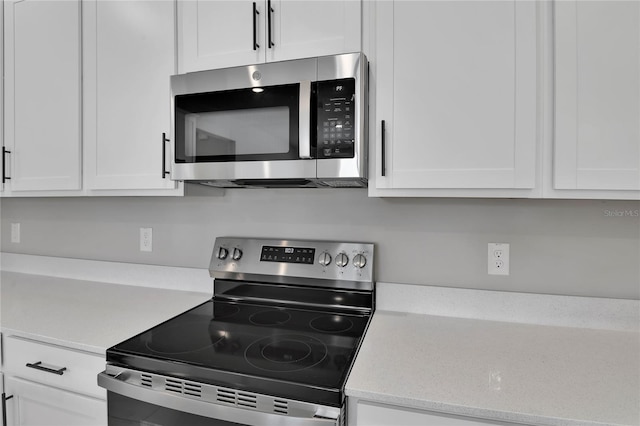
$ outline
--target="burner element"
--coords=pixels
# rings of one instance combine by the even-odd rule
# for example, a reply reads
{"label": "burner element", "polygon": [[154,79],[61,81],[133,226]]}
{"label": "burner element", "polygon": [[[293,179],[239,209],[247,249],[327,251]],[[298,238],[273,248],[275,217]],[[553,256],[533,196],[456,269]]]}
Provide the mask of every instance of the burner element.
{"label": "burner element", "polygon": [[324,361],[327,357],[327,346],[322,342],[314,337],[302,335],[282,335],[280,336],[262,338],[249,345],[245,351],[245,358],[249,364],[256,368],[267,371],[285,373],[299,371],[313,367]]}
{"label": "burner element", "polygon": [[317,317],[311,320],[309,324],[311,328],[317,331],[325,333],[341,333],[350,330],[353,326],[353,322],[348,318],[343,316],[337,315],[326,315]]}
{"label": "burner element", "polygon": [[268,326],[281,325],[286,323],[292,316],[287,312],[282,310],[266,310],[254,314],[249,318],[250,322],[256,325],[263,325]]}
{"label": "burner element", "polygon": [[295,340],[278,340],[266,345],[262,350],[262,356],[266,359],[273,362],[284,363],[298,362],[303,360],[311,354],[312,350],[310,346],[306,343]]}

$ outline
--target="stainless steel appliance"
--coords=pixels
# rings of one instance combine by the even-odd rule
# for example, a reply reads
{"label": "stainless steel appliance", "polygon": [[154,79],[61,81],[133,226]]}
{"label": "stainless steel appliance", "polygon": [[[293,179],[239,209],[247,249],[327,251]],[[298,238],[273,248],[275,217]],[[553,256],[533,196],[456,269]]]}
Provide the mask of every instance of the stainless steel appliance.
{"label": "stainless steel appliance", "polygon": [[173,128],[171,179],[193,181],[220,187],[365,187],[367,180],[367,150],[366,127],[368,62],[362,53],[354,53],[190,73],[171,77]]}
{"label": "stainless steel appliance", "polygon": [[373,244],[233,238],[216,238],[209,271],[214,280],[214,293],[211,300],[109,349],[106,370],[98,375],[98,384],[107,389],[109,425],[167,425],[324,425],[341,426],[345,424],[345,406],[344,385],[374,308],[374,289],[373,272],[374,248]]}

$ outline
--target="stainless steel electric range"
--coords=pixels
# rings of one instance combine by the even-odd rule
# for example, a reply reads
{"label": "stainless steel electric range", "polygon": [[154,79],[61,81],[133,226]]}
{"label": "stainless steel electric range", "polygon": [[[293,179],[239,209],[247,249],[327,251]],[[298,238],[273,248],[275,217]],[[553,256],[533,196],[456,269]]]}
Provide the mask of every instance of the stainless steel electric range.
{"label": "stainless steel electric range", "polygon": [[216,238],[209,273],[214,278],[212,299],[147,331],[108,349],[106,370],[98,375],[98,384],[107,389],[109,425],[160,425],[164,426],[185,425],[343,425],[345,421],[344,385],[374,308],[374,290],[373,271],[374,249],[373,244],[234,238]]}

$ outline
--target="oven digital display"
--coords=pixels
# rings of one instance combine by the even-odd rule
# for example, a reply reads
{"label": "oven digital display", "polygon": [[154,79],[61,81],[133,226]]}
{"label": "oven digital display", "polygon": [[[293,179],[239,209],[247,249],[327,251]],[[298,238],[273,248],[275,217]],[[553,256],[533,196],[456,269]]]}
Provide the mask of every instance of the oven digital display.
{"label": "oven digital display", "polygon": [[272,262],[314,264],[315,248],[286,247],[278,246],[262,246],[261,261]]}

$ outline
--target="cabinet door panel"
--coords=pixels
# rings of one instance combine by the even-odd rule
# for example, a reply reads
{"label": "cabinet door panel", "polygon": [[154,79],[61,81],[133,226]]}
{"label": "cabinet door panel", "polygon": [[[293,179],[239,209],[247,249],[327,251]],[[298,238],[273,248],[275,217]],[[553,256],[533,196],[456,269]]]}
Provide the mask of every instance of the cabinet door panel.
{"label": "cabinet door panel", "polygon": [[385,406],[373,403],[358,402],[357,407],[356,426],[381,426],[392,425],[415,426],[469,426],[500,425],[504,426],[515,425],[510,423],[496,422],[486,420],[463,417],[445,415],[416,410],[390,406]]}
{"label": "cabinet door panel", "polygon": [[273,0],[272,5],[272,35],[275,45],[267,51],[267,61],[274,61],[361,51],[361,2],[356,0],[336,1],[328,1]]}
{"label": "cabinet door panel", "polygon": [[587,2],[563,1],[555,3],[555,29],[556,39],[555,62],[556,92],[554,189],[629,190],[640,190],[640,2],[600,1]]}
{"label": "cabinet door panel", "polygon": [[175,72],[175,55],[174,6],[172,2],[126,1],[93,1],[83,3],[85,60],[84,96],[85,102],[85,173],[87,189],[151,189],[174,188],[176,183],[162,176],[162,133],[170,133],[170,99],[169,76]]}
{"label": "cabinet door panel", "polygon": [[80,53],[81,48],[80,1],[45,1],[26,0],[5,2],[5,109],[6,113],[5,143],[11,151],[11,189],[15,191],[81,189],[81,101],[80,97],[81,73]]}
{"label": "cabinet door panel", "polygon": [[103,400],[99,400],[77,394],[64,391],[13,377],[6,377],[5,384],[7,395],[13,395],[12,399],[7,402],[7,416],[8,424],[14,426],[107,426],[107,403]]}
{"label": "cabinet door panel", "polygon": [[256,17],[256,40],[260,47],[253,50],[253,1],[241,0],[214,1],[208,0],[180,0],[178,4],[178,20],[179,72],[183,73],[203,70],[245,65],[264,62],[266,46],[264,42],[266,16],[264,0],[258,0],[255,5],[259,13]]}
{"label": "cabinet door panel", "polygon": [[536,14],[535,3],[515,1],[493,2],[436,1],[424,2],[397,1],[378,10],[378,100],[377,104],[378,118],[387,121],[387,159],[388,178],[380,180],[378,187],[403,188],[533,188],[535,184],[536,144]]}

